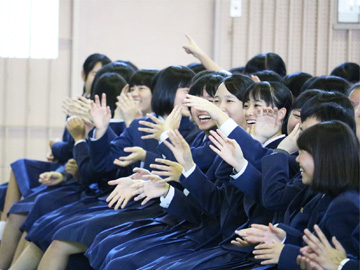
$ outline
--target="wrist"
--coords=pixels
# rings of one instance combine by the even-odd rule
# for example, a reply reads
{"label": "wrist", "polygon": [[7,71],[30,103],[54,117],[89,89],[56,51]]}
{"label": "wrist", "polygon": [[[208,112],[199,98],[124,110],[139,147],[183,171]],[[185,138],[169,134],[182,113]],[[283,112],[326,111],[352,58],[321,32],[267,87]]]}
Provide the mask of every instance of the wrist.
{"label": "wrist", "polygon": [[161,196],[166,197],[167,196],[170,189],[170,185],[166,183],[165,184],[165,188],[164,186],[165,191],[163,195]]}
{"label": "wrist", "polygon": [[221,114],[217,114],[216,120],[214,117],[215,122],[217,123],[217,127],[220,128],[220,126],[224,124],[229,118],[230,117],[225,114],[226,113],[221,112]]}
{"label": "wrist", "polygon": [[194,167],[195,163],[192,161],[188,161],[190,162],[185,162],[187,163],[183,165],[185,166],[183,166],[185,171],[189,171],[190,169]]}
{"label": "wrist", "polygon": [[245,158],[241,158],[243,159],[237,161],[235,165],[235,166],[232,167],[236,170],[236,172],[240,172],[244,167],[245,165],[246,167],[247,162]]}

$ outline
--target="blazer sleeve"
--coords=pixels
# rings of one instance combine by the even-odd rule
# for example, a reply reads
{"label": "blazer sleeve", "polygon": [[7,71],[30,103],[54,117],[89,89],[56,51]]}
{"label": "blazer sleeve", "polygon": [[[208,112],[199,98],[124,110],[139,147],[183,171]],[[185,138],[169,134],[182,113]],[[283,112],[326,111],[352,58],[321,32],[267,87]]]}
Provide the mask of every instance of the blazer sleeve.
{"label": "blazer sleeve", "polygon": [[174,196],[169,206],[166,210],[167,212],[172,214],[180,218],[191,222],[197,224],[201,221],[201,212],[194,204],[193,205],[189,199],[190,193],[187,197],[181,190],[175,188],[174,190],[175,190]]}
{"label": "blazer sleeve", "polygon": [[73,147],[74,145],[74,141],[67,129],[65,127],[63,134],[62,141],[54,143],[54,144],[51,149],[53,155],[55,159],[57,159],[60,163],[64,163],[68,160],[73,157],[72,152]]}
{"label": "blazer sleeve", "polygon": [[90,154],[91,163],[95,171],[105,173],[109,172],[118,168],[117,166],[113,164],[114,160],[120,157],[129,155],[130,154],[123,151],[124,147],[132,147],[136,145],[133,139],[133,134],[138,133],[137,129],[137,125],[131,126],[128,128],[126,128],[124,132],[113,140],[111,139],[115,133],[109,127],[103,136],[97,140],[89,140]]}
{"label": "blazer sleeve", "polygon": [[220,214],[223,200],[224,200],[224,194],[223,189],[219,188],[213,183],[208,180],[205,174],[203,174],[199,167],[196,166],[195,171],[190,175],[186,178],[182,175],[180,178],[180,182],[192,195],[199,203],[206,213],[216,216]]}
{"label": "blazer sleeve", "polygon": [[360,261],[358,260],[349,260],[342,268],[342,270],[349,270],[360,269]]}
{"label": "blazer sleeve", "polygon": [[297,179],[289,179],[289,161],[287,155],[280,153],[275,153],[277,154],[268,155],[264,157],[261,161],[262,167],[262,199],[264,207],[270,210],[275,211],[285,211],[287,207],[291,201],[295,196],[304,186],[301,181],[301,178]]}
{"label": "blazer sleeve", "polygon": [[262,204],[262,191],[261,193],[262,185],[262,176],[260,172],[250,163],[248,163],[246,168],[244,172],[237,178],[235,179],[231,178],[230,183],[231,184],[240,190],[245,194],[256,201],[257,203]]}

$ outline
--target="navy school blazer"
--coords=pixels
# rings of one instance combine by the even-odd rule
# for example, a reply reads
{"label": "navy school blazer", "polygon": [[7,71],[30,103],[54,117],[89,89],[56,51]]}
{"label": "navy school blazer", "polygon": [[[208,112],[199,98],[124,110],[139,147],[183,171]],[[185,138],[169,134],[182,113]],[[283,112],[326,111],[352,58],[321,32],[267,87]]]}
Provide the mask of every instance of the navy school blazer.
{"label": "navy school blazer", "polygon": [[[359,241],[354,233],[353,233],[359,225],[360,211],[360,194],[356,191],[346,191],[334,198],[328,195],[318,194],[313,197],[310,201],[295,214],[291,211],[293,202],[290,204],[285,217],[285,222],[289,216],[291,218],[289,225],[279,223],[279,227],[285,230],[287,234],[285,245],[281,253],[278,266],[278,269],[300,269],[296,262],[296,258],[300,253],[300,249],[304,244],[302,241],[304,226],[312,232],[314,224],[319,224],[319,226],[331,243],[331,236],[335,236],[345,249],[347,253],[357,257],[359,253]],[[299,210],[297,205],[292,209],[295,211]],[[298,198],[294,198],[296,205]]]}

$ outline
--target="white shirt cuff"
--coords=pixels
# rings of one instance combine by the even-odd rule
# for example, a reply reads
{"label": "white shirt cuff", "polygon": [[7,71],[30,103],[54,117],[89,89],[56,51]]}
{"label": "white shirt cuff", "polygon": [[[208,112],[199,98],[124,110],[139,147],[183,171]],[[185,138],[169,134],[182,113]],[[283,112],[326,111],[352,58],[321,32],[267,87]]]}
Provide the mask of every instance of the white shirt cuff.
{"label": "white shirt cuff", "polygon": [[246,159],[246,162],[242,169],[234,175],[231,175],[232,178],[235,179],[239,178],[244,172],[246,169],[248,165],[248,161]]}
{"label": "white shirt cuff", "polygon": [[169,136],[168,135],[168,131],[170,130],[167,130],[163,132],[160,136],[159,144],[160,143],[161,143],[166,140]]}
{"label": "white shirt cuff", "polygon": [[183,169],[182,174],[183,174],[185,178],[189,177],[194,171],[196,167],[196,164],[194,164],[194,166],[190,169],[187,171],[184,170],[186,169]]}
{"label": "white shirt cuff", "polygon": [[96,141],[99,140],[95,138],[96,132],[96,128],[94,128],[92,134],[89,138],[91,141]]}
{"label": "white shirt cuff", "polygon": [[110,121],[110,123],[114,123],[123,122],[125,121],[122,119],[117,119],[111,118]]}
{"label": "white shirt cuff", "polygon": [[238,126],[236,122],[232,119],[230,118],[224,122],[220,127],[220,130],[227,136],[229,136],[232,131]]}
{"label": "white shirt cuff", "polygon": [[171,186],[170,185],[169,190],[166,196],[161,196],[160,199],[160,206],[164,208],[168,208],[174,196],[175,192],[175,191],[174,187]]}
{"label": "white shirt cuff", "polygon": [[338,270],[341,270],[346,263],[351,259],[347,258],[343,260],[342,260],[339,266],[338,265]]}
{"label": "white shirt cuff", "polygon": [[80,140],[74,143],[74,147],[75,146],[80,143],[85,142],[87,141],[85,139],[81,139],[83,140]]}

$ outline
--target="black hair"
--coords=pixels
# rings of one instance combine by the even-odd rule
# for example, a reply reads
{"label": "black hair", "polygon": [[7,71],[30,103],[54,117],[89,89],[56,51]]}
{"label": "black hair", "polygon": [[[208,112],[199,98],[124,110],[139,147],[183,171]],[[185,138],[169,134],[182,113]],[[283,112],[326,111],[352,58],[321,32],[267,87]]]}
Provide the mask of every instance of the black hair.
{"label": "black hair", "polygon": [[170,114],[174,106],[174,102],[176,94],[178,88],[182,88],[189,87],[191,80],[195,73],[190,69],[186,67],[182,66],[170,66],[158,72],[154,77],[151,84],[152,93],[153,93],[151,104],[154,113],[159,116],[162,116]]}
{"label": "black hair", "polygon": [[[102,67],[103,66],[111,62],[111,61],[106,55],[97,53],[96,53],[89,55],[86,59],[83,64],[83,69],[82,67],[85,77],[85,82],[89,74],[93,69],[98,62],[102,63]],[[83,94],[85,93],[85,87],[84,85]]]}
{"label": "black hair", "polygon": [[255,100],[262,100],[269,106],[276,107],[279,109],[284,108],[287,110],[287,114],[289,113],[292,103],[292,96],[290,91],[284,84],[277,82],[258,82],[253,85],[247,89],[244,95],[244,102],[248,102],[251,96]]}
{"label": "black hair", "polygon": [[107,104],[110,108],[113,117],[114,112],[116,108],[117,96],[119,96],[123,88],[126,84],[126,82],[119,74],[112,72],[108,72],[101,75],[93,86],[93,95],[90,99],[94,99],[94,96],[97,95],[101,98],[101,96],[104,92],[106,95],[106,100]]}
{"label": "black hair", "polygon": [[286,76],[282,78],[281,82],[287,86],[290,90],[292,93],[294,98],[298,97],[301,92],[301,89],[305,82],[309,79],[313,77],[311,74],[303,72],[296,72],[298,73],[293,73]]}
{"label": "black hair", "polygon": [[233,75],[240,74],[245,74],[245,67],[243,66],[241,67],[235,67],[230,69],[229,72],[233,74]]}
{"label": "black hair", "polygon": [[301,89],[301,93],[307,89],[319,89],[327,91],[336,91],[346,95],[347,97],[349,94],[350,84],[344,79],[340,77],[334,76],[321,76],[317,77],[314,77],[307,80],[304,84]]}
{"label": "black hair", "polygon": [[93,88],[97,80],[101,75],[105,73],[112,72],[116,73],[122,77],[126,82],[129,82],[130,78],[135,71],[126,64],[121,62],[115,61],[116,62],[112,62],[105,65],[97,72],[92,84],[91,91],[91,96],[93,96],[92,91],[93,93]]}
{"label": "black hair", "polygon": [[209,74],[212,74],[221,76],[225,78],[230,76],[231,75],[227,73],[222,71],[206,70],[202,70],[204,71],[200,71],[200,72],[195,74],[191,81],[191,85],[192,84],[201,77]]}
{"label": "black hair", "polygon": [[311,98],[319,94],[321,94],[325,92],[325,91],[317,89],[308,89],[300,94],[294,101],[292,105],[291,110],[297,109],[301,109],[306,102]]}
{"label": "black hair", "polygon": [[258,71],[251,74],[257,76],[260,80],[261,81],[275,81],[280,82],[282,78],[279,74],[271,70],[261,70],[263,71]]}
{"label": "black hair", "polygon": [[324,92],[323,90],[313,89],[309,89],[300,94],[294,101],[292,104],[289,114],[287,114],[287,116],[284,120],[282,127],[282,133],[285,134],[289,134],[287,133],[287,129],[288,121],[290,116],[290,112],[294,110],[301,110],[304,104],[311,98],[319,94]]}
{"label": "black hair", "polygon": [[247,89],[253,85],[254,83],[252,79],[245,75],[237,74],[239,75],[233,75],[225,79],[223,83],[228,91],[238,99],[243,102],[244,102],[244,95]]}
{"label": "black hair", "polygon": [[255,72],[263,70],[270,70],[274,71],[280,75],[282,77],[286,75],[286,67],[285,63],[281,57],[277,54],[275,53],[269,52],[267,53],[259,54],[250,59],[247,63],[245,67],[245,73],[250,74],[251,74]]}
{"label": "black hair", "polygon": [[360,67],[358,64],[351,62],[345,62],[338,66],[333,69],[330,75],[341,77],[351,83],[355,83],[360,81]]}
{"label": "black hair", "polygon": [[328,194],[335,197],[341,193],[350,190],[359,190],[360,168],[360,160],[359,143],[356,136],[348,125],[340,121],[334,120],[320,123],[310,127],[301,133],[297,141],[299,149],[307,152],[312,155],[314,162],[314,172],[311,187],[314,191]]}
{"label": "black hair", "polygon": [[138,67],[130,61],[126,60],[117,60],[114,62],[122,63],[126,65],[134,71],[132,72],[136,72],[138,69]]}
{"label": "black hair", "polygon": [[316,95],[305,102],[301,110],[301,121],[304,122],[308,117],[313,117],[321,121],[339,120],[349,125],[355,134],[356,132],[356,125],[354,117],[354,110],[351,101],[344,95],[338,92],[323,92]]}
{"label": "black hair", "polygon": [[196,81],[192,83],[189,90],[189,94],[196,96],[203,96],[203,91],[205,90],[208,94],[209,96],[214,97],[217,89],[224,79],[224,77],[220,75],[212,73],[199,77]]}
{"label": "black hair", "polygon": [[187,67],[194,71],[195,75],[196,74],[202,71],[206,70],[206,69],[202,63],[191,63],[187,65]]}
{"label": "black hair", "polygon": [[139,69],[141,70],[137,70],[131,77],[129,83],[129,87],[138,86],[143,85],[149,87],[151,90],[151,84],[152,80],[158,71],[159,70],[153,69]]}

